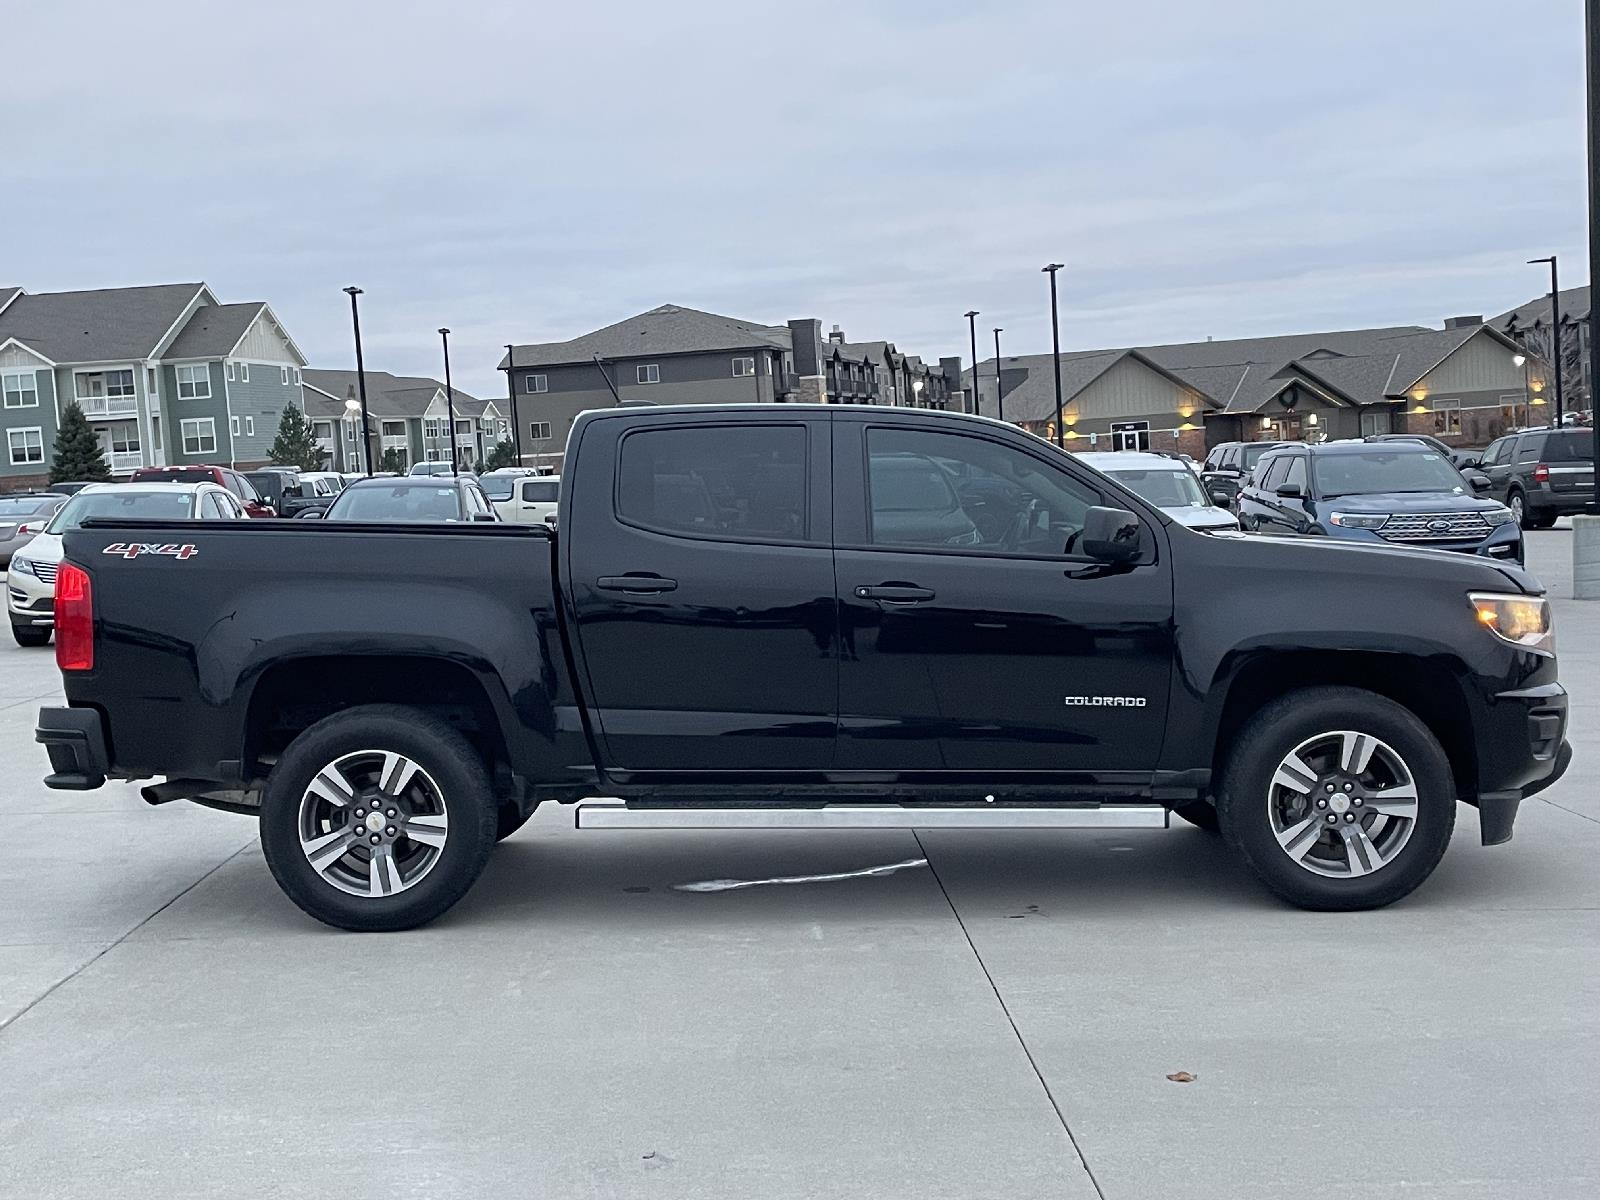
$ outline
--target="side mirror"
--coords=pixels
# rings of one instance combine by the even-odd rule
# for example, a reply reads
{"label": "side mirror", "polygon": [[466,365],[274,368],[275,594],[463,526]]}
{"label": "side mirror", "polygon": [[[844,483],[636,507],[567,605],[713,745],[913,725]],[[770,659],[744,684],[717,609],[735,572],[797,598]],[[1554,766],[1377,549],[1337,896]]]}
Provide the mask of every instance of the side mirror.
{"label": "side mirror", "polygon": [[476,512],[471,515],[470,520],[474,522],[495,522],[498,518],[492,513],[486,513]]}
{"label": "side mirror", "polygon": [[1226,507],[1231,503],[1233,496],[1226,488],[1210,488],[1209,495],[1214,504],[1221,506]]}
{"label": "side mirror", "polygon": [[322,519],[324,516],[324,511],[319,509],[309,509],[297,514],[296,519],[304,520],[315,519]]}
{"label": "side mirror", "polygon": [[1123,563],[1135,560],[1140,556],[1142,544],[1141,526],[1137,517],[1129,511],[1113,507],[1095,506],[1087,510],[1081,541],[1083,552],[1092,558],[1109,563]]}
{"label": "side mirror", "polygon": [[1486,491],[1493,487],[1493,480],[1481,470],[1471,467],[1462,470],[1462,474],[1476,492]]}
{"label": "side mirror", "polygon": [[1296,483],[1285,483],[1278,486],[1275,490],[1275,494],[1281,498],[1292,499],[1304,498],[1304,491],[1301,485]]}

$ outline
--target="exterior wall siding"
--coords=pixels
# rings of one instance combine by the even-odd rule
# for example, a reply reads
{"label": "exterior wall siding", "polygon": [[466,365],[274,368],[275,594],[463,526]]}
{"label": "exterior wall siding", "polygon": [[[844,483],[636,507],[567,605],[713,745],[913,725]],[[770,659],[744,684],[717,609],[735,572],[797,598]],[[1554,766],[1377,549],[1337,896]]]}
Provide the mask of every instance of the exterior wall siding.
{"label": "exterior wall siding", "polygon": [[[299,406],[301,389],[294,382],[293,366],[288,363],[251,362],[249,381],[243,379],[238,360],[235,360],[235,378],[226,383],[228,403],[232,416],[240,422],[240,436],[232,441],[232,461],[241,467],[265,464],[285,407],[290,405]],[[248,433],[249,419],[253,419],[255,432],[253,437]],[[283,369],[289,367],[289,382],[283,382]],[[224,439],[219,436],[219,454],[224,452]],[[222,364],[213,364],[215,378]]]}
{"label": "exterior wall siding", "polygon": [[1149,419],[1167,428],[1183,420],[1178,414],[1185,409],[1197,414],[1205,404],[1188,389],[1183,388],[1134,360],[1123,358],[1067,403],[1069,414],[1074,410],[1082,417]]}
{"label": "exterior wall siding", "polygon": [[281,331],[262,313],[255,318],[234,353],[237,358],[257,362],[268,362],[295,367],[299,362]]}
{"label": "exterior wall siding", "polygon": [[[206,464],[227,465],[230,459],[225,377],[222,362],[218,360],[208,363],[211,391],[211,397],[203,399],[179,397],[174,363],[164,363],[161,368],[160,389],[166,398],[162,428],[166,463],[174,465]],[[212,418],[216,435],[216,451],[208,453],[184,453],[181,424],[184,419]]]}
{"label": "exterior wall siding", "polygon": [[[14,349],[0,356],[0,372],[32,374],[37,400],[37,406],[11,409],[0,407],[0,481],[10,490],[20,490],[45,482],[54,453],[54,445],[58,428],[54,372],[30,355],[24,355]],[[41,463],[12,465],[6,430],[39,428],[43,457]]]}
{"label": "exterior wall siding", "polygon": [[1523,370],[1512,362],[1513,350],[1496,342],[1489,335],[1481,333],[1471,338],[1420,380],[1416,387],[1429,396],[1454,395],[1460,392],[1484,392],[1497,394],[1522,390],[1524,381]]}

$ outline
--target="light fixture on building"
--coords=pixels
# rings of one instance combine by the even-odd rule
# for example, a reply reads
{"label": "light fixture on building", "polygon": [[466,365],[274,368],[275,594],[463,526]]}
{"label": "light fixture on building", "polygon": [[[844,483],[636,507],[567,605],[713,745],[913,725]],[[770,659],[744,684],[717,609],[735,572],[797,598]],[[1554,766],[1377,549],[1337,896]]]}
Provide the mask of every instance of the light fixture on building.
{"label": "light fixture on building", "polygon": [[1263,415],[1261,419],[1261,428],[1266,429],[1270,429],[1272,426],[1272,417]]}
{"label": "light fixture on building", "polygon": [[1513,355],[1512,361],[1514,365],[1519,368],[1523,366],[1526,362],[1526,356],[1520,353]]}
{"label": "light fixture on building", "polygon": [[1308,426],[1315,427],[1319,424],[1319,416],[1315,413],[1308,414],[1306,419]]}

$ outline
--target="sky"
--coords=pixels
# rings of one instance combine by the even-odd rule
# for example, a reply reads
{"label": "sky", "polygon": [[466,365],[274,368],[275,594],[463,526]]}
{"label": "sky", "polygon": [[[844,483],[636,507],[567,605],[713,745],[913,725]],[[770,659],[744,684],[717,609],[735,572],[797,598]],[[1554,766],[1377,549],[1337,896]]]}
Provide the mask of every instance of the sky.
{"label": "sky", "polygon": [[1039,0],[859,0],[791,5],[593,0],[586,4],[305,0],[243,6],[181,0],[10,5],[0,69],[0,282],[39,292],[204,279],[223,301],[267,300],[314,367],[354,367],[346,284],[360,285],[367,367],[441,377],[439,326],[449,326],[455,383],[476,395],[503,395],[502,344],[563,340],[666,302],[772,323],[812,316],[858,340],[884,338],[927,359],[968,352],[966,309],[980,309],[980,357],[1001,325],[1005,354],[1049,351],[1048,261],[1059,261],[1062,349],[1411,323],[1506,310],[1546,290],[1548,277],[1525,259],[1558,253],[1567,286],[1587,280],[1582,0],[1343,0],[1336,4]]}

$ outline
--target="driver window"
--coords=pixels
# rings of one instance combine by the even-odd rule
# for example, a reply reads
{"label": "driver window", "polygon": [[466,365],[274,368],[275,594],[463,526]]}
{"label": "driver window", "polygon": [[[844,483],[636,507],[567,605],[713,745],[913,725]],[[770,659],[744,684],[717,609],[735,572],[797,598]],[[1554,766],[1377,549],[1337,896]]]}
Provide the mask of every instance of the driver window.
{"label": "driver window", "polygon": [[976,437],[919,430],[874,428],[867,431],[868,467],[869,540],[873,545],[924,548],[964,548],[1049,557],[1068,553],[1081,532],[1088,508],[1103,503],[1098,493],[1024,452]]}
{"label": "driver window", "polygon": [[1307,490],[1307,482],[1306,459],[1298,455],[1291,458],[1284,479],[1280,482],[1299,485],[1303,492]]}
{"label": "driver window", "polygon": [[1270,458],[1257,466],[1256,473],[1260,478],[1260,482],[1256,485],[1260,490],[1271,493],[1283,481],[1288,468],[1289,459],[1285,458]]}

